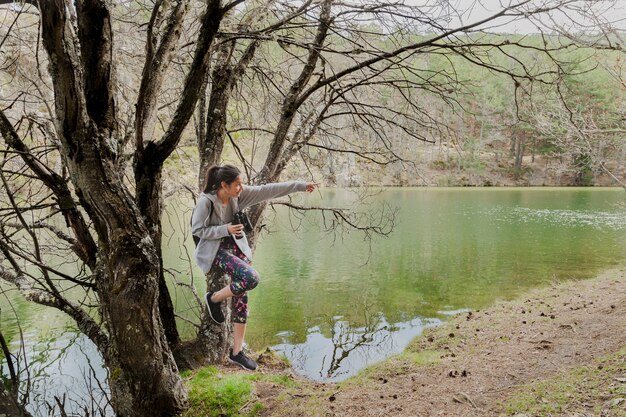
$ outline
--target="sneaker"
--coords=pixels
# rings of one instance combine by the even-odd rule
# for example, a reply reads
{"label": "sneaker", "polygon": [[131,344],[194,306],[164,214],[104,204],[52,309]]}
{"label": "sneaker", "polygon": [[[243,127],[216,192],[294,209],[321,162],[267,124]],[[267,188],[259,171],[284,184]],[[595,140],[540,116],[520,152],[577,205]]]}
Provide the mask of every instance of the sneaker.
{"label": "sneaker", "polygon": [[257,363],[246,355],[242,349],[238,354],[233,356],[231,348],[229,356],[229,362],[238,365],[244,369],[248,370],[253,371],[257,369]]}
{"label": "sneaker", "polygon": [[211,302],[210,300],[213,292],[208,292],[205,296],[205,301],[208,308],[209,315],[214,322],[218,324],[223,324],[225,320],[224,316],[221,309],[220,303]]}

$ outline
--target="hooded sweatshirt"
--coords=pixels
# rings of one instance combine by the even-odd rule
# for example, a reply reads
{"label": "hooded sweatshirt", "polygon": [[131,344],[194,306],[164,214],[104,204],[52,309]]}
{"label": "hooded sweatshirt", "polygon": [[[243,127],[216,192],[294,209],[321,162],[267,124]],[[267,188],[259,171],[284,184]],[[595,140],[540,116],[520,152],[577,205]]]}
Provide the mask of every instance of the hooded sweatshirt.
{"label": "hooded sweatshirt", "polygon": [[[205,274],[209,272],[220,245],[220,239],[229,236],[228,225],[233,221],[233,214],[248,207],[265,201],[284,196],[295,192],[306,191],[306,182],[300,181],[290,181],[288,182],[274,183],[258,186],[243,185],[243,189],[238,198],[230,198],[225,206],[215,193],[201,193],[192,215],[192,234],[201,239],[195,249],[195,259],[202,270]],[[248,259],[252,260],[252,252],[244,232],[243,237],[239,239],[233,238],[242,252]],[[213,204],[213,209],[211,214],[211,204]]]}

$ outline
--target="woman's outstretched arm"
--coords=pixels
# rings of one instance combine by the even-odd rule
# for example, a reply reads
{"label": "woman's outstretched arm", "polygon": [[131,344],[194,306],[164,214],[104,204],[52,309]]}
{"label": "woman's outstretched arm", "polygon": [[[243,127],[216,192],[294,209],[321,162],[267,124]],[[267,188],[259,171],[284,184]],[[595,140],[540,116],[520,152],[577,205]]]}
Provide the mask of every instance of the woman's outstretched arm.
{"label": "woman's outstretched arm", "polygon": [[288,181],[286,182],[274,183],[258,186],[251,186],[247,185],[243,187],[243,191],[239,197],[239,209],[243,210],[245,208],[261,202],[284,196],[296,192],[302,192],[306,191],[311,192],[319,186],[319,183],[299,181]]}

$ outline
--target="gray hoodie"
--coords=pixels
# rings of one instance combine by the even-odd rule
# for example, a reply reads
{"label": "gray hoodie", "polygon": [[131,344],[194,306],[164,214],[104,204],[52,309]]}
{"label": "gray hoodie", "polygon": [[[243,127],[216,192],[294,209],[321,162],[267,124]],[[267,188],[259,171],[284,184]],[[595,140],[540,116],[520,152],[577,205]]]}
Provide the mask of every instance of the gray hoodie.
{"label": "gray hoodie", "polygon": [[[205,274],[209,271],[219,248],[221,238],[229,236],[228,226],[232,221],[234,213],[261,202],[280,197],[299,191],[306,191],[306,182],[300,181],[291,181],[257,186],[244,186],[239,198],[230,198],[228,203],[225,207],[215,193],[201,193],[192,216],[192,234],[200,238],[195,251],[195,257],[198,264]],[[252,259],[252,252],[244,232],[243,238],[234,240],[243,253],[248,259]],[[209,219],[211,201],[213,205],[213,211]]]}

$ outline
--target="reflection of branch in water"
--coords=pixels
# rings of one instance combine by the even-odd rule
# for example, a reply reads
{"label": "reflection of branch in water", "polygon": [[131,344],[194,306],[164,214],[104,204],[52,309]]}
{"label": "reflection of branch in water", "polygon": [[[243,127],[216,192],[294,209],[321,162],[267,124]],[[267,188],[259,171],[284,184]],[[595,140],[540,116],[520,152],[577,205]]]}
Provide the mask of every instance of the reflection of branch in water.
{"label": "reflection of branch in water", "polygon": [[[323,377],[329,377],[338,376],[348,371],[337,372],[343,361],[348,357],[351,352],[360,347],[366,346],[374,340],[374,333],[377,331],[383,331],[384,329],[374,330],[370,332],[366,331],[360,335],[359,339],[355,342],[346,339],[352,339],[357,333],[351,329],[349,324],[345,322],[337,322],[332,328],[332,334],[331,338],[333,345],[333,349],[329,366],[325,376],[324,373],[325,364],[327,356],[323,358],[320,374]],[[338,327],[339,331],[335,331]]]}
{"label": "reflection of branch in water", "polygon": [[[391,336],[391,328],[387,325],[382,325],[382,315],[370,313],[364,308],[365,320],[365,326],[361,328],[353,328],[347,321],[337,321],[331,324],[331,340],[333,344],[333,350],[330,359],[328,370],[324,372],[327,356],[323,358],[320,374],[322,378],[329,377],[336,377],[349,371],[338,372],[344,360],[349,356],[354,354],[361,348],[374,346],[379,348],[388,343],[393,343]],[[360,349],[367,355],[369,349]]]}
{"label": "reflection of branch in water", "polygon": [[68,416],[81,415],[95,417],[104,417],[111,416],[110,391],[105,382],[105,375],[97,370],[102,369],[102,359],[95,348],[83,334],[72,328],[67,328],[60,336],[47,337],[42,334],[38,340],[28,344],[28,349],[23,351],[24,361],[28,360],[28,371],[27,378],[20,390],[29,390],[28,404],[33,416]]}
{"label": "reflection of branch in water", "polygon": [[307,368],[306,364],[309,357],[309,353],[307,350],[306,344],[302,344],[300,345],[291,345],[291,348],[289,350],[289,359],[291,363],[295,365],[295,368],[299,368],[305,373],[307,373]]}

